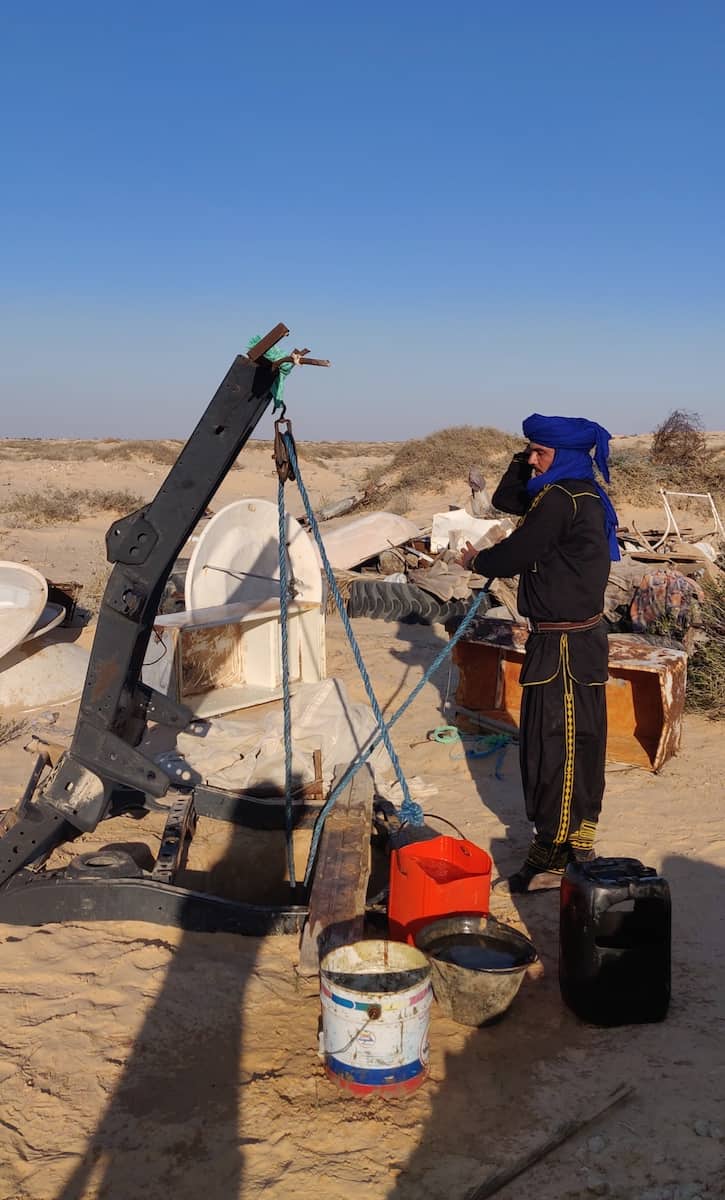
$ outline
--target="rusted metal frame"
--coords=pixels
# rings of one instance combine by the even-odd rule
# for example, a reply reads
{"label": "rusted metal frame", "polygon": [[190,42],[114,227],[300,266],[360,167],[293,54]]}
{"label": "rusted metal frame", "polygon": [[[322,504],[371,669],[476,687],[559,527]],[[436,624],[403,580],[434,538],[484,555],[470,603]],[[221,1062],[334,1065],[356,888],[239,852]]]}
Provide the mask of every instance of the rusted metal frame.
{"label": "rusted metal frame", "polygon": [[177,873],[184,863],[190,843],[195,831],[197,816],[192,795],[182,795],[176,799],[169,810],[156,859],[151,875],[154,880],[170,884],[174,882]]}
{"label": "rusted metal frame", "polygon": [[[259,363],[238,355],[152,503],[112,525],[106,537],[108,559],[115,564],[103,597],[80,708],[70,749],[63,753],[37,798],[32,795],[41,775],[35,772],[12,826],[0,832],[0,884],[25,865],[45,859],[55,846],[76,836],[79,831],[94,829],[108,811],[114,784],[136,788],[152,796],[164,795],[170,783],[167,775],[136,749],[150,719],[183,728],[191,719],[190,711],[140,683],[141,668],[164,586],[179,552],[271,400],[271,391],[278,369],[262,356]],[[286,327],[276,328],[275,341]]]}
{"label": "rusted metal frame", "polygon": [[[259,936],[274,932],[300,932],[307,906],[263,906],[241,903],[177,887],[172,882],[183,861],[197,819],[193,796],[177,800],[169,812],[157,862],[149,876],[127,854],[108,851],[79,856],[66,870],[37,871],[57,846],[95,828],[104,817],[137,807],[158,808],[152,797],[165,795],[171,780],[137,749],[150,720],[179,728],[192,723],[191,711],[140,683],[140,673],[164,586],[179,552],[271,400],[279,363],[266,360],[263,354],[288,333],[286,326],[279,324],[246,355],[237,357],[152,503],[114,524],[107,533],[107,558],[115,564],[103,597],[79,713],[70,748],[53,747],[59,757],[42,749],[21,802],[0,827],[0,921],[35,924],[73,919],[143,919],[206,931],[222,930]],[[316,780],[308,789],[311,797],[322,799],[321,757],[315,756]],[[292,361],[327,366],[327,361],[305,359],[306,352],[293,352]],[[34,795],[48,764],[54,769],[39,795]],[[213,812],[215,818],[234,820],[239,817]]]}
{"label": "rusted metal frame", "polygon": [[247,356],[252,362],[256,362],[271,349],[282,339],[289,334],[289,329],[282,323],[278,323],[272,330],[263,337],[247,352]]}
{"label": "rusted metal frame", "polygon": [[40,925],[69,921],[122,920],[149,921],[197,932],[223,932],[253,936],[273,934],[299,934],[306,918],[307,907],[294,905],[278,906],[254,905],[180,887],[154,879],[140,871],[123,875],[116,872],[75,873],[69,868],[63,871],[19,871],[0,891],[0,921],[7,924]]}
{"label": "rusted metal frame", "polygon": [[[285,831],[285,812],[284,797],[275,797],[272,803],[262,801],[246,793],[225,791],[206,785],[197,785],[194,790],[194,803],[197,816],[228,823],[251,829]],[[293,810],[294,829],[313,828],[320,812],[321,802],[312,804],[295,804]],[[312,788],[316,785],[305,785]]]}
{"label": "rusted metal frame", "polygon": [[40,800],[33,800],[25,806],[22,815],[16,811],[17,818],[11,825],[8,819],[0,832],[0,886],[24,867],[33,864],[37,869],[60,843],[72,840],[79,832],[54,808]]}
{"label": "rusted metal frame", "polygon": [[94,829],[107,810],[110,783],[139,788],[153,796],[164,795],[170,783],[168,775],[136,749],[150,720],[182,729],[192,721],[191,711],[140,683],[141,668],[166,580],[180,551],[270,401],[277,368],[263,357],[257,363],[238,355],[151,504],[113,524],[107,533],[107,558],[115,564],[103,597],[78,718],[70,750],[62,759],[44,791],[44,798],[75,826],[85,831]]}

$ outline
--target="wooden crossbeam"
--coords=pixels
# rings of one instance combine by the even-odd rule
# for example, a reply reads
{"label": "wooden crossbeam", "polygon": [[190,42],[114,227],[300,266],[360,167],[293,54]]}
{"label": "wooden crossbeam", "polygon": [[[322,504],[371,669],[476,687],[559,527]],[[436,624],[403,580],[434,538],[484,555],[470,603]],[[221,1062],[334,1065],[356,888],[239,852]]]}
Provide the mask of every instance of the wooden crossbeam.
{"label": "wooden crossbeam", "polygon": [[[320,959],[331,949],[361,939],[363,928],[366,896],[370,871],[370,844],[373,802],[373,778],[368,766],[358,771],[338,798],[326,820],[319,847],[309,900],[309,915],[301,938],[299,971],[303,975],[314,975],[318,972]],[[346,764],[335,768],[334,787],[347,768]]]}

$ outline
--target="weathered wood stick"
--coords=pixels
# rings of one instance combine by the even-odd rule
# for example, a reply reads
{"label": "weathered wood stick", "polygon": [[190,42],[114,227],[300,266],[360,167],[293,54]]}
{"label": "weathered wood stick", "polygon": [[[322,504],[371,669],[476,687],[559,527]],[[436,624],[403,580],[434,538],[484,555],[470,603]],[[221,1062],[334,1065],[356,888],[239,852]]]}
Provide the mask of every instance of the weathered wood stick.
{"label": "weathered wood stick", "polygon": [[516,1162],[493,1175],[465,1195],[465,1200],[485,1200],[544,1158],[549,1153],[613,1107],[631,1096],[635,1090],[633,1086],[621,1085],[610,1096],[587,1115],[564,1122],[555,1133]]}

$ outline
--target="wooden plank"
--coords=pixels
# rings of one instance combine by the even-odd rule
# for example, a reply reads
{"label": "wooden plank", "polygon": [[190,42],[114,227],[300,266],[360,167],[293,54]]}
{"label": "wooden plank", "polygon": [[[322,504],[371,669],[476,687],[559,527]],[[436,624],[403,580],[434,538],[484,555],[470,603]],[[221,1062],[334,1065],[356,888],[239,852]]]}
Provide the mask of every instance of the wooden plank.
{"label": "wooden plank", "polygon": [[[321,957],[331,949],[362,937],[366,896],[370,870],[370,844],[373,802],[373,778],[368,766],[362,766],[338,798],[326,820],[319,846],[316,865],[309,898],[309,915],[301,938],[299,972],[303,975],[316,975]],[[333,788],[346,769],[347,765],[336,767]]]}

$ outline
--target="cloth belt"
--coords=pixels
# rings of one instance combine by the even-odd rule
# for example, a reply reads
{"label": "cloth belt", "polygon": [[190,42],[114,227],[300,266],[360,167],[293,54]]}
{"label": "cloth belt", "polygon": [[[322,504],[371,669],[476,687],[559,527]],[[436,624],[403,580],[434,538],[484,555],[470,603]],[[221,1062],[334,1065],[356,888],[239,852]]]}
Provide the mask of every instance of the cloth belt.
{"label": "cloth belt", "polygon": [[596,627],[602,619],[603,614],[601,613],[584,621],[578,622],[540,622],[530,621],[532,631],[536,633],[549,632],[564,632],[586,630]]}

